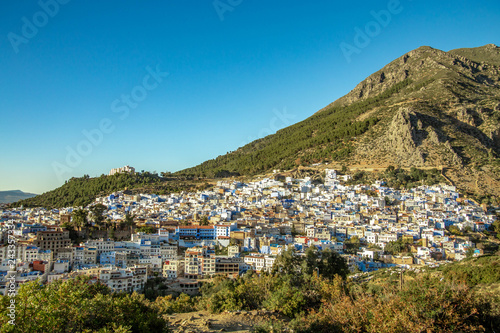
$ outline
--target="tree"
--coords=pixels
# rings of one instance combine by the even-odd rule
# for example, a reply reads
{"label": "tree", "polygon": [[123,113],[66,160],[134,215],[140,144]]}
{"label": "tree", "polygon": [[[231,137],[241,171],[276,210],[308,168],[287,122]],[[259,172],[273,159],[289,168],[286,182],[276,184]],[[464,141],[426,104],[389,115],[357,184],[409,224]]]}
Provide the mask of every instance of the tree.
{"label": "tree", "polygon": [[137,232],[142,232],[150,234],[158,232],[157,231],[157,229],[151,226],[142,226],[136,229]]}
{"label": "tree", "polygon": [[124,224],[130,228],[130,233],[131,235],[133,231],[133,227],[135,227],[135,220],[134,222],[135,215],[130,214],[130,212],[126,212],[124,220]]}
{"label": "tree", "polygon": [[63,222],[65,223],[61,224],[61,227],[66,229],[69,230],[73,230],[73,226],[71,222]]}
{"label": "tree", "polygon": [[352,179],[355,181],[359,181],[363,179],[364,179],[365,175],[365,172],[360,170],[358,171],[354,174]]}
{"label": "tree", "polygon": [[321,252],[321,260],[319,264],[319,271],[322,276],[331,280],[337,274],[345,279],[349,273],[348,266],[345,259],[341,257],[338,253],[330,249],[326,249]]}
{"label": "tree", "polygon": [[475,250],[474,248],[470,247],[469,247],[466,252],[466,258],[469,258],[473,257]]}
{"label": "tree", "polygon": [[165,178],[173,176],[172,175],[172,173],[168,171],[164,172],[162,172],[160,173],[161,177]]}
{"label": "tree", "polygon": [[388,286],[376,288],[377,292],[368,292],[360,290],[353,294],[343,288],[340,283],[334,287],[331,294],[328,298],[334,301],[324,302],[321,311],[313,311],[302,321],[306,326],[296,331],[319,332],[379,332],[383,333],[402,332],[475,332],[494,331],[490,328],[498,327],[497,319],[492,316],[487,304],[470,289],[462,284],[452,284],[437,277],[424,276],[417,277],[406,282],[400,291],[395,290]]}
{"label": "tree", "polygon": [[302,273],[309,276],[316,272],[323,277],[331,280],[337,274],[344,278],[346,277],[349,272],[346,261],[336,252],[329,249],[325,249],[320,252],[316,246],[311,246],[306,251],[302,263]]}
{"label": "tree", "polygon": [[293,246],[289,246],[287,249],[282,251],[280,255],[276,259],[273,265],[272,269],[272,273],[275,274],[292,275],[296,275],[301,272],[301,260],[296,254],[295,248]]}
{"label": "tree", "polygon": [[200,224],[200,225],[205,226],[209,225],[209,220],[207,216],[205,216],[207,215],[203,216],[201,221]]}
{"label": "tree", "polygon": [[84,227],[87,227],[88,223],[88,219],[87,218],[88,212],[85,210],[81,209],[77,209],[72,212],[72,224],[77,228],[80,230]]}
{"label": "tree", "polygon": [[387,243],[384,249],[384,251],[388,253],[393,255],[398,254],[402,252],[407,249],[407,243],[404,243],[401,238],[396,241],[392,241]]}
{"label": "tree", "polygon": [[307,275],[311,275],[319,268],[319,264],[320,254],[318,248],[315,246],[309,246],[305,252],[305,256],[302,263],[302,272]]}
{"label": "tree", "polygon": [[353,236],[349,239],[344,242],[344,244],[346,247],[346,252],[349,253],[354,254],[358,251],[360,246],[360,242],[359,237],[355,235],[356,236]]}
{"label": "tree", "polygon": [[448,228],[448,230],[451,234],[459,236],[463,236],[463,234],[461,230],[456,226],[454,225],[450,225]]}
{"label": "tree", "polygon": [[107,209],[107,207],[102,204],[99,203],[91,207],[90,210],[92,213],[95,224],[99,227],[100,230],[103,225],[105,220],[105,216],[104,218],[103,214]]}
{"label": "tree", "polygon": [[496,236],[499,240],[500,238],[500,217],[497,216],[497,220],[496,220],[492,223],[491,228],[495,233],[496,231]]}
{"label": "tree", "polygon": [[112,227],[112,229],[110,229],[108,233],[108,237],[111,239],[116,240],[115,231]]}
{"label": "tree", "polygon": [[115,225],[110,218],[106,218],[104,222],[105,228],[107,230],[111,229],[109,228],[115,229]]}

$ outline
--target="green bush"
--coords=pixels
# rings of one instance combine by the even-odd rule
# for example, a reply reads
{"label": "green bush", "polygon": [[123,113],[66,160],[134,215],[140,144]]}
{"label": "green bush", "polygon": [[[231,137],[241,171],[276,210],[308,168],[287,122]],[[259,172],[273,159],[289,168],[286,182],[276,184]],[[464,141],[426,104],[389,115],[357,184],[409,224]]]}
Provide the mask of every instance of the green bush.
{"label": "green bush", "polygon": [[40,285],[39,281],[28,282],[21,285],[15,298],[16,304],[16,313],[15,326],[8,324],[10,319],[7,315],[9,310],[10,298],[6,296],[0,296],[0,332],[88,332],[92,331],[109,332],[167,332],[167,323],[144,296],[136,293],[130,294],[110,292],[109,288],[98,283],[94,283],[87,277],[80,277],[69,280],[59,280],[47,285]]}
{"label": "green bush", "polygon": [[198,298],[192,297],[186,294],[182,293],[176,299],[171,295],[157,297],[153,304],[153,305],[157,311],[162,314],[166,314],[181,313],[192,312],[197,310],[196,305]]}
{"label": "green bush", "polygon": [[482,256],[477,258],[471,258],[451,265],[443,266],[442,271],[444,276],[447,280],[458,283],[466,283],[468,286],[473,287],[479,284],[485,284],[500,283],[500,258],[497,256]]}

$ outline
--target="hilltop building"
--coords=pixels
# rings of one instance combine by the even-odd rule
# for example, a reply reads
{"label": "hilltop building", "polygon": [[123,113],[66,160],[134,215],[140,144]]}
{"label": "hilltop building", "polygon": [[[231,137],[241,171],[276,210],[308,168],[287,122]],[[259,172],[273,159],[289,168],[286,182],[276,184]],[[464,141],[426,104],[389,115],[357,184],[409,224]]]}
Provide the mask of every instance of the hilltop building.
{"label": "hilltop building", "polygon": [[113,175],[117,173],[133,173],[135,172],[135,168],[131,167],[127,165],[126,166],[119,168],[115,168],[110,170],[109,175],[109,176]]}

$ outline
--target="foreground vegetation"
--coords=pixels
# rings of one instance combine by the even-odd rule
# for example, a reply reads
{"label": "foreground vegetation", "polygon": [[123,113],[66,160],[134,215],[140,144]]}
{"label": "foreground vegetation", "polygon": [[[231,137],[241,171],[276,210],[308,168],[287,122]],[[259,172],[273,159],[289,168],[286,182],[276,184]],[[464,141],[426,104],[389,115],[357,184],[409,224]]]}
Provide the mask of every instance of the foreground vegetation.
{"label": "foreground vegetation", "polygon": [[166,319],[168,314],[204,310],[216,313],[227,311],[266,309],[282,315],[289,319],[270,322],[256,328],[257,332],[279,332],[284,331],[309,332],[493,332],[494,328],[500,327],[500,289],[499,256],[486,256],[475,258],[419,273],[408,271],[404,274],[404,284],[400,285],[400,276],[396,268],[373,272],[369,278],[363,274],[355,278],[347,278],[347,266],[344,260],[334,252],[320,252],[311,248],[303,257],[294,256],[292,250],[286,251],[277,260],[273,272],[257,275],[251,271],[237,279],[218,277],[202,286],[201,295],[193,297],[183,294],[177,297],[170,295],[157,297],[151,301],[139,294],[112,293],[108,288],[83,277],[41,286],[34,281],[22,285],[16,298],[16,326],[10,325],[8,315],[9,297],[0,296],[0,332],[168,332]]}
{"label": "foreground vegetation", "polygon": [[[466,264],[457,263],[439,271],[430,271],[418,274],[407,274],[404,285],[399,285],[399,274],[388,274],[382,279],[357,282],[337,274],[326,274],[319,261],[314,260],[315,255],[310,252],[304,258],[292,263],[283,257],[279,260],[277,270],[271,274],[258,276],[251,273],[238,280],[217,279],[213,284],[205,285],[198,305],[212,312],[261,309],[276,311],[290,318],[290,321],[279,325],[275,323],[261,327],[260,331],[274,332],[289,329],[298,332],[446,332],[466,331],[491,332],[500,324],[500,293],[478,292],[483,287],[490,286],[499,281],[499,256],[490,256],[477,259],[468,259]],[[344,265],[337,263],[334,270],[342,273]],[[283,271],[282,263],[294,268]]]}
{"label": "foreground vegetation", "polygon": [[0,296],[0,332],[33,332],[37,333],[56,332],[113,332],[118,333],[141,332],[168,332],[167,322],[161,315],[160,311],[142,295],[136,294],[112,293],[109,288],[98,283],[94,283],[88,278],[81,277],[65,281],[57,281],[47,285],[41,285],[36,281],[26,283],[21,286],[15,299],[15,325],[11,325],[9,315],[10,297]]}

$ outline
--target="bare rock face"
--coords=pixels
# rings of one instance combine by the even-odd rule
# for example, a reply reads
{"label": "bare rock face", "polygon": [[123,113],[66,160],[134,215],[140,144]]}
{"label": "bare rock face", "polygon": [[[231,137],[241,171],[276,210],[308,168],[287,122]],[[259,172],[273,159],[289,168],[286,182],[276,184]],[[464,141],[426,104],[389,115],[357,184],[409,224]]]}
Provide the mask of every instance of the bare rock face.
{"label": "bare rock face", "polygon": [[449,141],[446,141],[445,145],[447,150],[448,154],[451,155],[451,159],[452,163],[456,166],[462,166],[463,164],[463,162],[459,155],[457,154],[451,145]]}
{"label": "bare rock face", "polygon": [[389,88],[395,84],[404,80],[408,77],[409,73],[407,69],[403,67],[395,71],[380,71],[371,75],[365,80],[359,84],[348,94],[344,98],[345,102],[348,104],[355,102],[359,100],[367,98],[372,97]]}
{"label": "bare rock face", "polygon": [[461,157],[455,150],[449,141],[449,137],[435,126],[436,120],[430,116],[422,113],[413,106],[410,107],[406,106],[398,109],[393,115],[391,121],[384,131],[374,140],[366,142],[358,146],[357,150],[358,156],[383,161],[384,163],[395,164],[404,167],[438,167],[444,165],[461,168],[464,165]]}
{"label": "bare rock face", "polygon": [[499,147],[500,147],[500,127],[497,128],[490,132],[490,137],[495,145]]}
{"label": "bare rock face", "polygon": [[387,130],[386,141],[390,151],[395,155],[397,160],[395,162],[400,165],[419,166],[424,166],[425,160],[421,151],[416,143],[418,141],[417,128],[422,126],[414,111],[404,108],[400,108],[396,114]]}
{"label": "bare rock face", "polygon": [[458,120],[471,126],[477,126],[476,122],[473,116],[470,112],[470,111],[465,108],[466,107],[462,107],[457,110],[457,118]]}
{"label": "bare rock face", "polygon": [[441,144],[440,143],[440,139],[438,134],[434,128],[430,127],[429,126],[428,133],[428,137],[431,143],[435,145]]}

